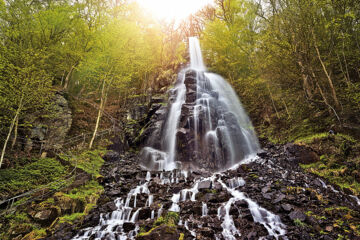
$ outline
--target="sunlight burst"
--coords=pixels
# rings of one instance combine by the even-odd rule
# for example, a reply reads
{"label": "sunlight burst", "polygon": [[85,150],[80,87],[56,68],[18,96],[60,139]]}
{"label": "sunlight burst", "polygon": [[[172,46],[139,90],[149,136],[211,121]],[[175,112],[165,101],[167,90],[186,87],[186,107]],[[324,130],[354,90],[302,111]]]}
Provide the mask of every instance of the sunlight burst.
{"label": "sunlight burst", "polygon": [[199,10],[203,7],[213,2],[213,0],[137,0],[139,4],[148,10],[156,17],[160,19],[172,20],[179,21],[185,18],[191,14]]}

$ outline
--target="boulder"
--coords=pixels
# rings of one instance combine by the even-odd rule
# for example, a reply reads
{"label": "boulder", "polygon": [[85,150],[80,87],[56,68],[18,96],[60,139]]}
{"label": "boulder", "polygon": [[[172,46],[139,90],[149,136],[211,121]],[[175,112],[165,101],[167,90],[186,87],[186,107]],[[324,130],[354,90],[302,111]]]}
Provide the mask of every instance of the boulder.
{"label": "boulder", "polygon": [[56,208],[49,208],[51,209],[47,209],[36,212],[33,216],[33,219],[38,222],[44,225],[48,226],[57,218],[58,214]]}
{"label": "boulder", "polygon": [[306,215],[302,212],[298,210],[294,210],[296,211],[292,211],[289,215],[289,218],[292,220],[298,219],[302,221],[304,221],[306,219]]}
{"label": "boulder", "polygon": [[306,164],[308,164],[316,162],[320,160],[320,158],[316,152],[314,151],[309,147],[295,144],[289,143],[284,146],[285,151],[289,153],[290,155],[294,157],[294,161],[297,163]]}

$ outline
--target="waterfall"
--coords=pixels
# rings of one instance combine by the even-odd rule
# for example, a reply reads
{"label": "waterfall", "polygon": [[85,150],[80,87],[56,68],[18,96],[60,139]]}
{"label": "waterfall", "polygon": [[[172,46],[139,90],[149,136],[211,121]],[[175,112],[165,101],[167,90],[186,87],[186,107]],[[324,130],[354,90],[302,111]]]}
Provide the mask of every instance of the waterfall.
{"label": "waterfall", "polygon": [[177,83],[170,93],[170,100],[167,111],[167,118],[163,125],[161,139],[156,139],[154,144],[146,147],[142,151],[142,165],[148,169],[157,170],[171,170],[177,168],[203,168],[212,171],[224,170],[241,161],[251,155],[256,154],[260,147],[252,124],[243,107],[235,91],[227,81],[218,75],[207,71],[203,59],[199,41],[196,37],[189,37],[190,68],[183,69],[179,74]]}
{"label": "waterfall", "polygon": [[190,61],[191,69],[194,69],[198,71],[205,71],[206,69],[205,65],[204,64],[200,46],[200,44],[197,38],[195,37],[190,37],[189,40],[189,47]]}

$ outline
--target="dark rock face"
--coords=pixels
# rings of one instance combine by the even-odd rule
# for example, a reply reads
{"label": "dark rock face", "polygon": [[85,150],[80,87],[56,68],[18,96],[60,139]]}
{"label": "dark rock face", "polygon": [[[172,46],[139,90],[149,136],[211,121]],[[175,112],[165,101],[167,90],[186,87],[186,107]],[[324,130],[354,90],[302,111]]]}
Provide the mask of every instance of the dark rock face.
{"label": "dark rock face", "polygon": [[142,150],[142,165],[150,169],[157,170],[162,167],[168,169],[166,164],[173,166],[176,165],[186,169],[205,170],[211,172],[226,169],[258,150],[258,143],[250,121],[247,117],[230,85],[217,75],[189,69],[182,71],[179,75],[178,83],[169,93],[168,106],[159,108],[143,129],[142,133],[138,139],[147,147]]}
{"label": "dark rock face", "polygon": [[186,96],[185,103],[182,107],[181,112],[179,127],[176,137],[177,161],[188,163],[198,168],[203,168],[212,171],[226,168],[244,158],[245,154],[250,154],[242,144],[246,144],[242,131],[234,114],[230,112],[222,102],[218,101],[218,93],[211,88],[209,81],[203,72],[197,72],[189,69],[185,75]]}
{"label": "dark rock face", "polygon": [[[39,119],[37,114],[31,117],[26,121],[32,122],[34,127],[30,131],[30,133],[23,133],[25,135],[31,136],[24,143],[24,147],[27,151],[38,150],[46,151],[60,149],[64,142],[66,136],[70,129],[72,122],[72,113],[67,101],[63,95],[65,95],[61,92],[57,92],[52,100],[52,105],[51,103],[50,108],[51,118],[43,118]],[[20,131],[20,135],[22,134]]]}

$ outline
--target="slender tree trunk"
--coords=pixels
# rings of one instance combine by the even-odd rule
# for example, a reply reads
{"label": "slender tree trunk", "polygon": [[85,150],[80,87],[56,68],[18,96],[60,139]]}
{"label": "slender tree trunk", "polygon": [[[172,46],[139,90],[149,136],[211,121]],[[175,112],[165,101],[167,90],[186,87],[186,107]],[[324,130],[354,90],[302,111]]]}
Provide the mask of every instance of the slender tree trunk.
{"label": "slender tree trunk", "polygon": [[332,110],[335,116],[341,125],[341,121],[335,109],[329,104],[327,99],[324,94],[319,84],[317,82],[316,84],[317,86],[323,99],[325,104],[329,107],[331,113]]}
{"label": "slender tree trunk", "polygon": [[16,143],[17,139],[18,131],[18,127],[19,117],[16,118],[14,133],[14,137],[12,142],[11,149],[13,149]]}
{"label": "slender tree trunk", "polygon": [[269,92],[272,103],[278,119],[280,119],[279,113],[278,112],[274,101],[273,98],[272,94],[268,85],[267,84],[267,88]]}
{"label": "slender tree trunk", "polygon": [[301,74],[303,81],[303,86],[306,96],[310,99],[314,98],[313,97],[313,95],[310,87],[309,80],[309,76],[306,74],[304,65],[303,64],[301,60],[298,60],[298,65],[300,66],[301,70]]}
{"label": "slender tree trunk", "polygon": [[344,71],[341,60],[338,54],[339,53],[336,53],[339,63],[340,69],[344,76],[346,82],[349,87],[350,83],[346,73]]}
{"label": "slender tree trunk", "polygon": [[103,84],[101,94],[100,105],[97,118],[95,127],[94,132],[89,145],[89,149],[91,149],[97,133],[101,117],[103,112],[105,97],[105,79],[104,77]]}
{"label": "slender tree trunk", "polygon": [[[317,81],[315,81],[316,83],[316,85],[319,90],[321,96],[322,96],[324,103],[328,106],[330,115],[332,110],[332,112],[333,112],[335,116],[338,120],[341,126],[341,121],[336,111],[329,103],[323,91],[322,90],[322,89]],[[316,76],[313,70],[311,69],[312,76],[315,80],[316,78]]]}
{"label": "slender tree trunk", "polygon": [[[348,66],[345,54],[345,43],[343,38],[342,43],[342,55],[344,60],[345,68],[347,76],[349,86],[351,84],[350,79],[349,71],[348,70]],[[342,34],[344,37],[343,31]]]}
{"label": "slender tree trunk", "polygon": [[8,142],[12,133],[12,131],[14,127],[16,120],[18,117],[22,109],[23,101],[23,95],[20,100],[20,102],[18,108],[12,121],[10,126],[8,134],[3,147],[0,159],[0,168],[1,168],[4,157],[6,150]]}
{"label": "slender tree trunk", "polygon": [[283,98],[282,101],[285,107],[285,109],[288,115],[288,119],[292,118],[291,117],[291,116],[288,110],[286,102],[285,102]]}
{"label": "slender tree trunk", "polygon": [[318,58],[322,66],[324,72],[328,80],[329,84],[336,107],[340,107],[339,101],[338,101],[335,89],[331,78],[321,57],[320,52],[316,43],[316,38],[314,33],[312,30],[312,33],[314,41],[314,46],[317,53]]}
{"label": "slender tree trunk", "polygon": [[62,88],[66,89],[68,88],[70,77],[75,67],[75,65],[71,66],[71,67],[65,79],[64,87]]}

